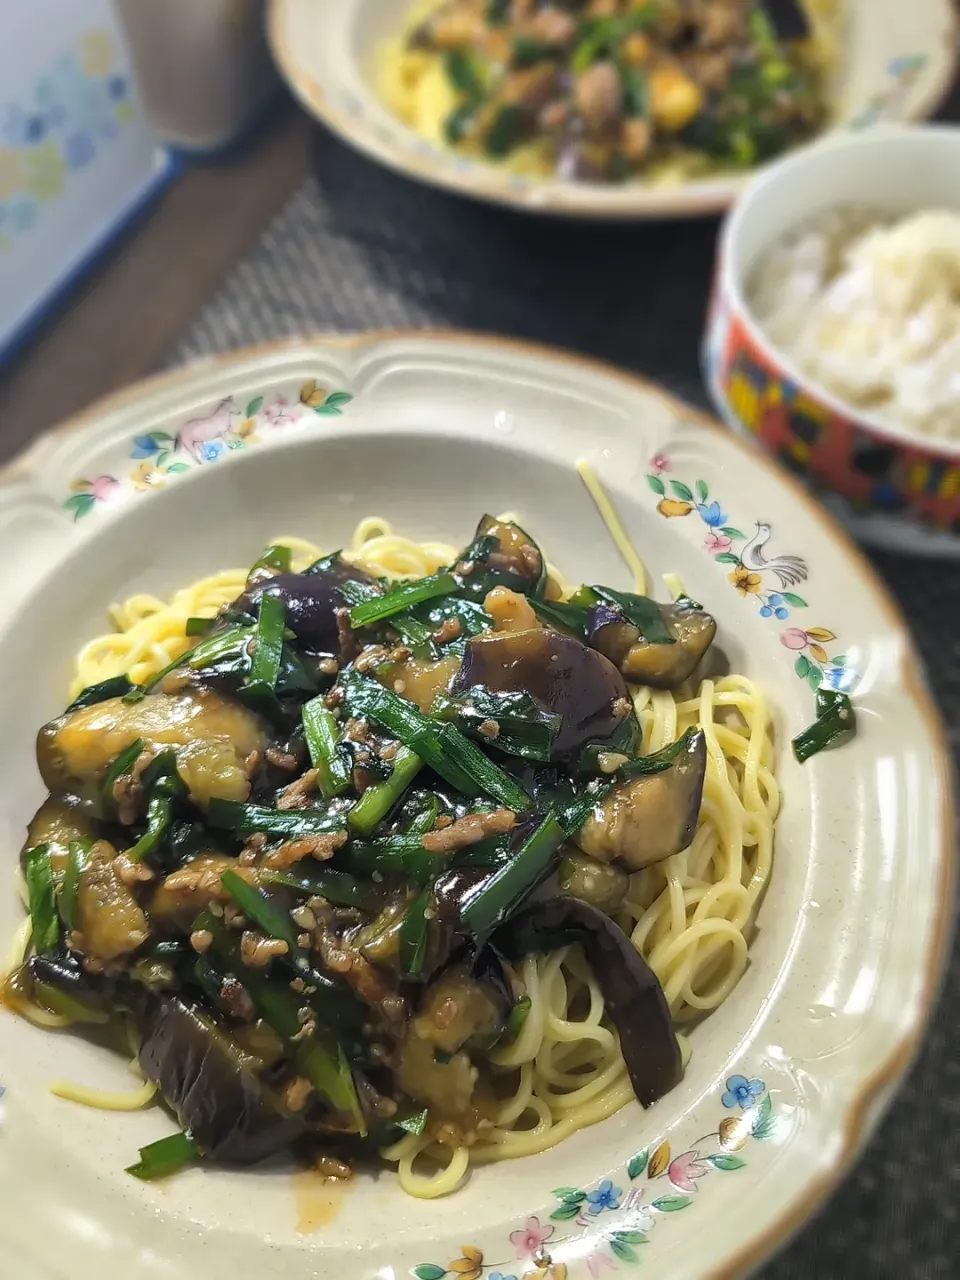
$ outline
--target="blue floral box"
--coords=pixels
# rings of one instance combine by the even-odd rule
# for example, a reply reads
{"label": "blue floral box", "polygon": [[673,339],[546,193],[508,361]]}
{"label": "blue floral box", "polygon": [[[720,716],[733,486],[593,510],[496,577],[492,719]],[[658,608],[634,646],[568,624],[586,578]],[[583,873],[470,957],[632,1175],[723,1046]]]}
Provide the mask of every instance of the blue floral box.
{"label": "blue floral box", "polygon": [[152,138],[139,102],[122,33],[109,0],[32,0],[0,4],[0,360],[10,353],[15,343],[68,283],[171,176],[175,162]]}

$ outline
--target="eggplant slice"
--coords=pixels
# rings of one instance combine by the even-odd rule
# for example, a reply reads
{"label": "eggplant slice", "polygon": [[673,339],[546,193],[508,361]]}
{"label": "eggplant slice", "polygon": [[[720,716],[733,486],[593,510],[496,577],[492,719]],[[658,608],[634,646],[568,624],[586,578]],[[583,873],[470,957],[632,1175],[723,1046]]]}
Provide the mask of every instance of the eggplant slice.
{"label": "eggplant slice", "polygon": [[156,1084],[185,1131],[189,1131],[204,1154],[215,1160],[237,1163],[253,1163],[290,1145],[304,1129],[303,1114],[285,1111],[277,1095],[259,1079],[245,1055],[210,1015],[178,997],[152,996],[145,1001],[139,1020],[143,1037],[138,1061],[146,1076]]}
{"label": "eggplant slice", "polygon": [[453,697],[479,685],[493,693],[528,693],[546,713],[560,716],[562,723],[552,743],[551,759],[575,758],[586,744],[602,744],[614,738],[634,712],[624,679],[607,657],[574,638],[550,629],[539,627],[517,632],[486,633],[471,639],[459,672],[450,688]]}
{"label": "eggplant slice", "polygon": [[581,943],[604,997],[606,1010],[618,1032],[622,1051],[636,1098],[647,1108],[678,1084],[682,1074],[681,1055],[666,1000],[659,981],[622,929],[600,910],[576,898],[560,895],[532,904],[495,933],[493,943],[508,959],[517,960],[528,954],[549,952],[571,943]]}
{"label": "eggplant slice", "polygon": [[336,557],[329,557],[316,571],[301,573],[280,573],[250,587],[230,606],[235,610],[254,615],[258,612],[260,599],[266,594],[281,600],[285,607],[285,623],[307,651],[320,655],[336,654],[339,646],[337,612],[344,604],[337,589],[347,582],[359,582],[373,586],[374,581],[365,571]]}
{"label": "eggplant slice", "polygon": [[612,661],[627,680],[657,688],[672,689],[688,678],[699,664],[715,638],[717,626],[714,618],[691,600],[682,598],[672,605],[657,605],[667,630],[674,638],[674,643],[649,643],[638,628],[626,620],[621,611],[609,603],[600,603],[593,607],[587,621],[587,637],[590,644]]}
{"label": "eggplant slice", "polygon": [[667,770],[633,779],[618,786],[602,800],[577,834],[576,841],[584,853],[602,863],[617,862],[630,872],[640,870],[687,848],[693,839],[701,805],[707,758],[705,735],[700,731],[692,736],[688,745]]}

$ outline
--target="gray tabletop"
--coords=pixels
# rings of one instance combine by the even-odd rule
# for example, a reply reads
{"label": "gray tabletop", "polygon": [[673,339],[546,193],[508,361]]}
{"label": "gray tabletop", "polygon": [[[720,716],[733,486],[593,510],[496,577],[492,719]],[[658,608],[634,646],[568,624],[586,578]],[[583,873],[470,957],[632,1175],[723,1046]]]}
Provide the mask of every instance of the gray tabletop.
{"label": "gray tabletop", "polygon": [[[696,358],[717,234],[716,221],[621,227],[593,227],[535,219],[462,201],[385,173],[318,130],[312,177],[305,182],[172,351],[170,364],[267,338],[323,329],[441,326],[493,331],[569,347],[643,372],[694,404],[706,405]],[[844,1276],[930,1280],[960,1276],[960,1036],[955,1010],[960,1000],[960,957],[956,953],[927,1043],[894,1106],[850,1177],[817,1219],[763,1273],[764,1280]],[[917,638],[947,724],[955,758],[960,744],[960,645],[954,620],[960,617],[960,568],[877,554],[874,561],[901,604]],[[953,114],[960,119],[960,95]]]}

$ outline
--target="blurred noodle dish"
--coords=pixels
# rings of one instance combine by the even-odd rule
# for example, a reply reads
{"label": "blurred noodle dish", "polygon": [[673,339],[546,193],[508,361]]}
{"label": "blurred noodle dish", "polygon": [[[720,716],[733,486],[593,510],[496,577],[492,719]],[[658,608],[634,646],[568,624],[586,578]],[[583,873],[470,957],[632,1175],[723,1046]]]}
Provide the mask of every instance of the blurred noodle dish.
{"label": "blurred noodle dish", "polygon": [[613,184],[639,177],[658,182],[678,182],[719,169],[750,168],[809,138],[825,125],[828,115],[826,84],[838,57],[841,0],[554,0],[435,0],[414,6],[403,34],[385,43],[378,68],[381,97],[406,124],[436,145],[504,165],[523,176]]}

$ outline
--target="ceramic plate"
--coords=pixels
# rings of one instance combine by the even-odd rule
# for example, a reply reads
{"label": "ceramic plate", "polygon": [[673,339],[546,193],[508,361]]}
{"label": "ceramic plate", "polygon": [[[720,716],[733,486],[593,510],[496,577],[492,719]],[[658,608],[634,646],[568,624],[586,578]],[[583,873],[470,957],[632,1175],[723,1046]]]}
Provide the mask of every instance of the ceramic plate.
{"label": "ceramic plate", "polygon": [[[384,39],[398,34],[411,7],[407,0],[340,0],[336,3],[319,3],[315,0],[270,0],[268,14],[269,36],[280,70],[306,109],[345,140],[379,162],[407,176],[472,197],[542,214],[599,219],[628,219],[697,216],[727,208],[749,180],[750,173],[720,175],[679,185],[649,185],[639,182],[610,186],[527,178],[437,147],[414,133],[382,104],[375,89],[377,56]],[[922,119],[932,113],[952,82],[956,61],[956,14],[950,0],[840,0],[845,14],[842,59],[830,93],[836,128],[867,127],[878,122]]]}
{"label": "ceramic plate", "polygon": [[[692,1034],[692,1060],[681,1085],[646,1112],[635,1104],[540,1156],[478,1169],[459,1193],[440,1202],[406,1199],[387,1170],[331,1191],[287,1168],[229,1173],[195,1168],[161,1185],[139,1183],[122,1172],[140,1146],[172,1131],[163,1109],[121,1115],[86,1110],[49,1095],[48,1083],[61,1076],[104,1088],[130,1086],[125,1064],[73,1035],[45,1033],[1,1012],[0,1220],[4,1274],[38,1280],[95,1278],[349,1280],[587,1280],[647,1263],[672,1280],[741,1275],[787,1239],[842,1176],[878,1118],[914,1051],[937,990],[952,904],[953,827],[946,745],[906,627],[864,560],[796,484],[731,435],[643,382],[566,354],[462,335],[398,335],[291,342],[224,357],[135,386],[48,435],[0,480],[0,539],[5,557],[0,654],[0,846],[6,887],[0,894],[0,935],[7,937],[21,916],[12,878],[23,829],[43,794],[32,759],[35,728],[62,708],[74,650],[104,627],[107,604],[137,589],[163,593],[217,567],[251,562],[271,535],[294,531],[334,549],[363,513],[378,512],[412,535],[464,541],[483,508],[516,510],[572,581],[628,579],[572,464],[586,455],[607,485],[654,576],[672,570],[716,617],[732,665],[764,684],[775,712],[783,809],[777,828],[774,871],[745,976],[724,1005]],[[853,744],[800,767],[788,740],[811,720],[815,686],[853,689],[861,731]],[[763,525],[768,553],[801,557],[804,581],[784,595],[770,574],[743,566]]]}

